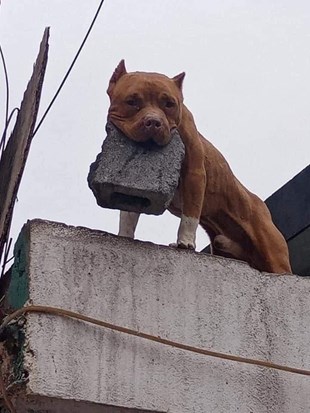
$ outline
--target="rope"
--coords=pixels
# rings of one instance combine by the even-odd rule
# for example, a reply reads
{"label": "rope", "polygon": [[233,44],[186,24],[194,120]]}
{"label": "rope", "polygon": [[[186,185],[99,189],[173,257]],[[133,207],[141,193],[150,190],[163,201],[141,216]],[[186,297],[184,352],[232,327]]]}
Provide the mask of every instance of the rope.
{"label": "rope", "polygon": [[[138,337],[172,347],[194,353],[222,359],[259,366],[306,376],[310,376],[310,371],[302,369],[277,364],[267,361],[252,359],[208,350],[187,345],[163,338],[113,324],[78,313],[60,308],[48,306],[36,305],[28,305],[30,306],[23,307],[13,312],[4,319],[0,327],[0,337],[7,325],[17,318],[26,314],[27,313],[41,313],[60,316],[85,322],[112,330],[127,334],[133,336]],[[0,365],[0,389],[5,403],[10,413],[17,413],[8,395],[6,387],[4,383],[1,363]]]}
{"label": "rope", "polygon": [[51,314],[79,320],[115,331],[121,332],[133,336],[139,337],[144,339],[190,352],[217,358],[264,367],[273,369],[308,376],[310,376],[310,371],[278,364],[267,361],[259,360],[237,356],[195,347],[173,341],[149,334],[113,324],[77,313],[72,311],[54,307],[38,305],[31,305],[18,309],[6,317],[0,327],[0,335],[8,324],[15,319],[29,312]]}

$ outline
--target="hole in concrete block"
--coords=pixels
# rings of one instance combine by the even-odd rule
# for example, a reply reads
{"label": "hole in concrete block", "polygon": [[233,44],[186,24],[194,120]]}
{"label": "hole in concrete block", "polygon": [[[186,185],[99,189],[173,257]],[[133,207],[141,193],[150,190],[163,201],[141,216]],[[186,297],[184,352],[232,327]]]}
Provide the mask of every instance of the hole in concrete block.
{"label": "hole in concrete block", "polygon": [[111,196],[111,202],[116,205],[121,205],[134,207],[138,209],[144,209],[150,206],[151,205],[151,201],[147,198],[130,195],[125,194],[118,192],[114,192]]}

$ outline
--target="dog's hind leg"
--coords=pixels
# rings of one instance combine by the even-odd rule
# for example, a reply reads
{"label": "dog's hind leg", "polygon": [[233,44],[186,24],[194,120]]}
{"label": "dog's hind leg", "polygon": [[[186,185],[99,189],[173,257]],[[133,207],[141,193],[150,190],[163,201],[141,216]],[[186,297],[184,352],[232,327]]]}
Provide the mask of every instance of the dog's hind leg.
{"label": "dog's hind leg", "polygon": [[140,214],[135,212],[120,211],[119,231],[117,235],[129,238],[134,238],[135,232],[136,227],[139,219]]}
{"label": "dog's hind leg", "polygon": [[214,248],[215,252],[214,250],[215,255],[217,255],[216,251],[220,251],[220,255],[233,258],[244,261],[246,260],[245,252],[241,246],[238,243],[223,235],[217,235],[214,239],[212,244]]}

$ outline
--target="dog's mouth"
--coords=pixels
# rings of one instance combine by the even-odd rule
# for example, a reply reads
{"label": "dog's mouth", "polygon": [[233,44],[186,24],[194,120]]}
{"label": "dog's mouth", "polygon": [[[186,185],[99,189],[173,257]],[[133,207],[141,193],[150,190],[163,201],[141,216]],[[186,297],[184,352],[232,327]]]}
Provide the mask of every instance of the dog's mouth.
{"label": "dog's mouth", "polygon": [[122,131],[127,138],[139,143],[153,142],[160,146],[164,146],[168,144],[171,140],[173,131],[176,127],[174,125],[170,130],[169,124],[161,119],[152,117],[144,117],[138,120],[126,119],[121,119],[110,115],[108,120],[109,120],[118,128]]}
{"label": "dog's mouth", "polygon": [[170,128],[162,128],[158,130],[146,130],[146,129],[142,127],[138,127],[133,129],[126,135],[127,137],[137,142],[144,143],[152,142],[158,145],[159,146],[164,146],[168,144],[170,142],[171,138],[171,133],[169,129]]}

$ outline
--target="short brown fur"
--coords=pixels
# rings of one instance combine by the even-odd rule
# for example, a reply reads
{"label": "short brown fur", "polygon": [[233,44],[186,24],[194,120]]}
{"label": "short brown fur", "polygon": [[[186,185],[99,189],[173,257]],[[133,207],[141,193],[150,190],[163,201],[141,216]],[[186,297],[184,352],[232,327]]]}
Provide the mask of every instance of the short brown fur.
{"label": "short brown fur", "polygon": [[173,78],[169,78],[161,74],[140,72],[128,73],[122,60],[111,78],[108,90],[111,102],[108,118],[130,138],[136,141],[155,140],[160,146],[169,143],[172,128],[177,128],[184,143],[186,151],[181,173],[180,185],[169,209],[174,215],[196,218],[209,235],[214,254],[244,260],[258,270],[279,274],[291,273],[288,250],[285,239],[273,223],[268,209],[263,201],[244,187],[233,174],[226,160],[216,148],[198,132],[192,115],[183,103],[182,84],[185,74],[183,73]]}

